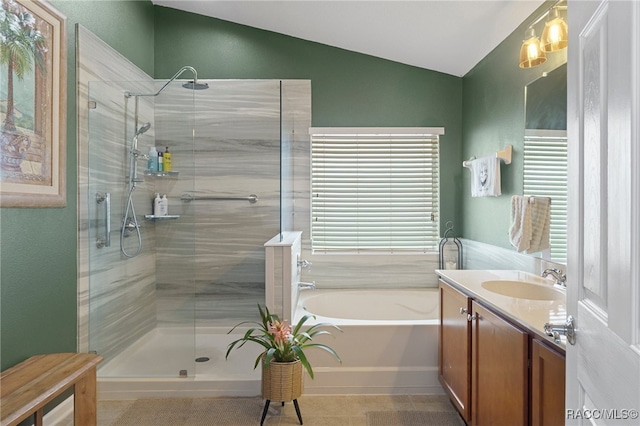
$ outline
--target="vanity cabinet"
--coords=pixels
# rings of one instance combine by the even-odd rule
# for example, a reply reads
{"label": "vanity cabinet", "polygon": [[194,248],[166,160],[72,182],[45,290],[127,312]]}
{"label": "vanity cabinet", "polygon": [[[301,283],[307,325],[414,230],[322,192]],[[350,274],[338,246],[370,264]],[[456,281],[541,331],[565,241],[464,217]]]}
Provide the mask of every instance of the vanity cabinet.
{"label": "vanity cabinet", "polygon": [[470,319],[472,350],[471,348],[472,396],[472,425],[528,425],[528,333],[517,328],[477,302],[473,301]]}
{"label": "vanity cabinet", "polygon": [[554,425],[560,425],[565,423],[565,355],[550,347],[539,339],[533,338],[531,345],[531,402],[532,406],[531,419],[531,426]]}
{"label": "vanity cabinet", "polygon": [[441,310],[440,317],[439,380],[446,392],[468,425],[551,425],[564,424],[564,355],[555,350],[531,333],[495,312],[488,306],[441,280],[439,286]]}
{"label": "vanity cabinet", "polygon": [[471,299],[459,291],[447,285],[441,283],[439,287],[440,297],[440,337],[439,348],[439,378],[440,382],[467,424],[471,419],[470,403],[471,399],[471,373],[470,356],[471,332],[468,321],[467,316],[471,308]]}

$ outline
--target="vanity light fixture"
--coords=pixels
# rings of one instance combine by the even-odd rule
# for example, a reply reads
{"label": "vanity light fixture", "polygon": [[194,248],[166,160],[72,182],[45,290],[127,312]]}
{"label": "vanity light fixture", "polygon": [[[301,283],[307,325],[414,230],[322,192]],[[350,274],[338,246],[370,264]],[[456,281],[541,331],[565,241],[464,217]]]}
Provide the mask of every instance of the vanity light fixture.
{"label": "vanity light fixture", "polygon": [[568,27],[566,22],[559,16],[557,7],[553,7],[549,12],[548,16],[549,16],[542,34],[541,41],[542,50],[546,52],[553,52],[561,50],[567,47],[568,41]]}
{"label": "vanity light fixture", "polygon": [[[530,68],[540,65],[546,61],[546,53],[555,52],[563,49],[567,47],[568,37],[568,28],[566,22],[558,15],[559,3],[565,0],[560,0],[544,11],[544,13],[530,24],[527,28],[525,38],[520,50],[519,65],[520,68]],[[546,17],[548,18],[540,40],[536,35],[534,26]],[[566,10],[566,5],[562,7]]]}
{"label": "vanity light fixture", "polygon": [[519,64],[520,68],[529,68],[537,66],[545,62],[547,58],[545,53],[542,49],[540,39],[535,34],[535,29],[531,26],[527,31],[525,38],[520,51],[520,57]]}

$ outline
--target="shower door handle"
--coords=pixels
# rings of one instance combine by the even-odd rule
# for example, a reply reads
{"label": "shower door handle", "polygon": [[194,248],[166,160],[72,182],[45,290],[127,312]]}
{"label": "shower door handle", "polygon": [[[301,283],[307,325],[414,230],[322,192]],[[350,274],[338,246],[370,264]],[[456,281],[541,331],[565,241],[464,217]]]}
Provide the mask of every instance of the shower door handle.
{"label": "shower door handle", "polygon": [[96,195],[96,200],[97,204],[105,204],[106,215],[105,220],[105,226],[106,236],[98,236],[96,242],[97,248],[110,247],[110,241],[111,227],[110,223],[111,209],[110,193],[106,192],[107,193],[98,192]]}

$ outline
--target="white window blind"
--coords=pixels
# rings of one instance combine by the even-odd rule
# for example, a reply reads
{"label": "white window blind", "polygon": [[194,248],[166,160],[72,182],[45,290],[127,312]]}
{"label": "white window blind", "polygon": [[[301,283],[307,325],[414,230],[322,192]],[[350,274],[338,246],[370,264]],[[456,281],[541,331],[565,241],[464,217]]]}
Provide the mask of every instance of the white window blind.
{"label": "white window blind", "polygon": [[562,263],[566,263],[567,253],[567,134],[565,130],[533,130],[527,129],[525,133],[524,148],[524,195],[551,197],[550,249],[551,260]]}
{"label": "white window blind", "polygon": [[422,252],[436,250],[439,237],[439,135],[444,133],[443,128],[399,128],[389,129],[367,128],[311,128],[312,163],[311,180],[312,247],[315,252]]}

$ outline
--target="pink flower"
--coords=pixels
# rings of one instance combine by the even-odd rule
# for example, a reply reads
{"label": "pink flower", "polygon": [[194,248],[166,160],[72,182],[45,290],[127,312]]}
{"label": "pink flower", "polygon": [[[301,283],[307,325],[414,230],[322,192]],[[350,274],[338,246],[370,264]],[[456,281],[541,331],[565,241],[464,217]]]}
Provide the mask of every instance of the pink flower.
{"label": "pink flower", "polygon": [[269,323],[269,333],[273,335],[276,343],[281,343],[279,342],[285,343],[290,341],[291,337],[291,326],[285,324],[286,320],[282,321],[276,321]]}

